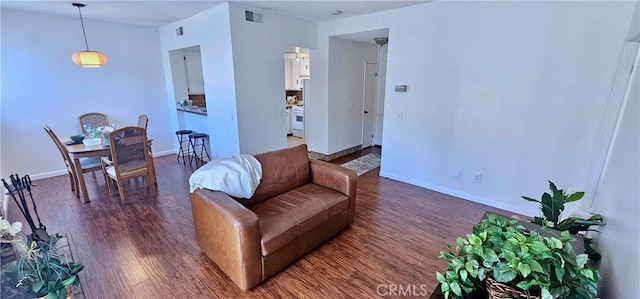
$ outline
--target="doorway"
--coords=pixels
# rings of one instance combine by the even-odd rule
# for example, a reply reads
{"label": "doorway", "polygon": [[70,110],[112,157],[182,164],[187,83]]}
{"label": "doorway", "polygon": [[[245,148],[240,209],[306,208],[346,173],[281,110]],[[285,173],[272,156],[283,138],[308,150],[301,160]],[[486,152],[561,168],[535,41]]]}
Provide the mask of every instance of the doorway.
{"label": "doorway", "polygon": [[285,105],[284,113],[286,125],[285,124],[287,141],[287,147],[292,147],[304,143],[305,133],[305,102],[308,98],[309,94],[310,78],[310,61],[309,48],[293,47],[285,49],[284,54],[285,84],[285,95],[284,99]]}
{"label": "doorway", "polygon": [[[200,133],[209,134],[209,126],[207,123],[207,110],[204,79],[204,69],[202,63],[200,45],[170,50],[169,54],[173,86],[175,109],[177,124],[176,130],[189,130]],[[210,144],[207,144],[207,150],[211,153]],[[176,142],[176,149],[180,146]]]}
{"label": "doorway", "polygon": [[377,73],[377,63],[373,62],[365,61],[364,68],[363,108],[362,121],[362,148],[366,148],[372,146],[374,143],[374,131],[375,117],[377,114],[375,110],[376,79]]}

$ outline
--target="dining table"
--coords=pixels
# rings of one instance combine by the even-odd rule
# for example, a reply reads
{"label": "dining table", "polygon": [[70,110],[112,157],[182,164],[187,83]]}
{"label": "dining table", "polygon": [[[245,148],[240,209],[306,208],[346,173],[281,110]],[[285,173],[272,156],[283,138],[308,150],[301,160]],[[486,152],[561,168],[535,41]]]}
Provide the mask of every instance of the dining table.
{"label": "dining table", "polygon": [[[90,202],[89,196],[83,174],[80,160],[81,158],[100,157],[108,156],[111,154],[110,147],[106,146],[101,143],[97,145],[88,146],[83,143],[72,144],[70,137],[60,138],[60,140],[65,146],[71,159],[73,159],[76,171],[76,175],[78,179],[78,186],[80,189],[81,197],[84,203]],[[155,178],[155,167],[152,166],[153,178]],[[148,140],[150,147],[152,142],[152,138]],[[157,183],[154,179],[152,183],[157,185]],[[153,158],[151,162],[153,164]]]}

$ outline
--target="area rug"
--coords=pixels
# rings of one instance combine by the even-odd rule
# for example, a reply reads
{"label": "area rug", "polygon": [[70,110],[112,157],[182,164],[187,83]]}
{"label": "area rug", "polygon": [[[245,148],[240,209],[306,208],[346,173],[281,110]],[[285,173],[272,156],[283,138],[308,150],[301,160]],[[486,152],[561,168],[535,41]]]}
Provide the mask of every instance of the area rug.
{"label": "area rug", "polygon": [[342,164],[340,165],[344,167],[352,170],[356,172],[358,176],[363,174],[380,166],[380,154],[370,153],[364,156],[363,156],[351,161]]}

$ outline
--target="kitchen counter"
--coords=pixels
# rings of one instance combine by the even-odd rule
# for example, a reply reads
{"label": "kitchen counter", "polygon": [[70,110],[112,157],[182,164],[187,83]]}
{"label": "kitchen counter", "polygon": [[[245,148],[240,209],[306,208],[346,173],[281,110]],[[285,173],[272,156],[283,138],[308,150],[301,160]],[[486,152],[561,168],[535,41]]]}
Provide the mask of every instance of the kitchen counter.
{"label": "kitchen counter", "polygon": [[187,112],[197,114],[203,115],[207,116],[207,112],[206,108],[199,107],[195,106],[188,106],[182,107],[178,106],[177,109],[179,111]]}

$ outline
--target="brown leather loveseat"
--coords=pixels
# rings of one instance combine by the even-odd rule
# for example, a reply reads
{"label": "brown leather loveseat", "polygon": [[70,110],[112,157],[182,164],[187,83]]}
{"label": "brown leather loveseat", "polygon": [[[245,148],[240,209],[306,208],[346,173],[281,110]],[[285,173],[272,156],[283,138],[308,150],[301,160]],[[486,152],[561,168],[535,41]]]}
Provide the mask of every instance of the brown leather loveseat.
{"label": "brown leather loveseat", "polygon": [[247,290],[272,276],[316,247],[349,226],[354,220],[356,201],[357,176],[353,171],[330,163],[309,159],[306,144],[295,147],[261,154],[254,156],[262,165],[263,173],[261,182],[252,198],[248,199],[235,199],[222,192],[200,189],[190,195],[197,242],[205,253],[243,290]]}

